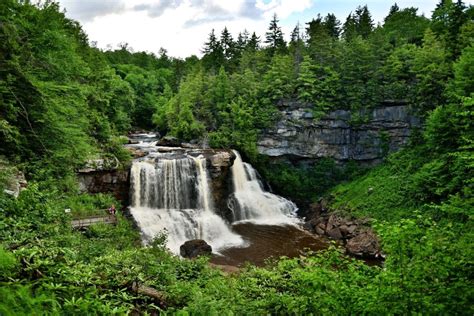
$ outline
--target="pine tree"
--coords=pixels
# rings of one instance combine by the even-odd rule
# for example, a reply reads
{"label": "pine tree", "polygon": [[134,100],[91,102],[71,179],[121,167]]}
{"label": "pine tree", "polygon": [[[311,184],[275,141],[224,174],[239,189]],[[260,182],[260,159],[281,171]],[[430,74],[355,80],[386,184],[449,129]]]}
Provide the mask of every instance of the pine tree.
{"label": "pine tree", "polygon": [[364,7],[358,7],[355,12],[357,25],[357,34],[361,36],[365,39],[368,38],[368,37],[373,30],[374,24],[370,13],[366,4]]}
{"label": "pine tree", "polygon": [[315,40],[323,35],[327,32],[327,30],[324,25],[322,19],[322,18],[319,13],[315,19],[313,18],[311,22],[305,23],[309,26],[306,27],[306,33],[308,38],[308,42],[314,41]]}
{"label": "pine tree", "polygon": [[216,37],[214,29],[213,28],[210,34],[209,33],[209,38],[204,47],[203,52],[204,53],[203,60],[203,64],[206,69],[211,69],[215,74],[220,67],[220,66],[224,64],[225,58],[222,46],[220,41]]}
{"label": "pine tree", "polygon": [[300,30],[300,23],[298,22],[293,30],[291,34],[291,39],[289,47],[290,53],[293,57],[294,61],[294,70],[296,74],[298,74],[303,57],[302,55],[304,47],[304,43]]}
{"label": "pine tree", "polygon": [[357,22],[351,11],[346,19],[346,20],[343,26],[343,31],[342,35],[345,40],[348,41],[354,38],[357,34]]}
{"label": "pine tree", "polygon": [[332,38],[337,39],[339,38],[340,32],[340,22],[336,17],[334,14],[328,14],[324,19],[323,24],[327,32]]}
{"label": "pine tree", "polygon": [[246,46],[246,49],[248,49],[252,51],[257,51],[260,47],[260,37],[255,35],[257,34],[254,32],[253,31],[252,35],[249,40]]}
{"label": "pine tree", "polygon": [[295,43],[301,40],[300,27],[300,23],[298,22],[292,32],[290,36],[290,43]]}
{"label": "pine tree", "polygon": [[220,44],[215,34],[215,30],[213,28],[209,36],[208,42],[206,42],[203,51],[206,54],[210,54],[214,52],[220,48]]}
{"label": "pine tree", "polygon": [[423,16],[417,16],[417,8],[406,8],[402,10],[392,7],[388,16],[384,20],[382,31],[386,40],[393,46],[399,46],[406,43],[413,43],[421,46],[425,30],[429,27],[429,20]]}
{"label": "pine tree", "polygon": [[231,59],[233,57],[235,46],[232,36],[228,30],[226,26],[221,34],[221,38],[220,41],[224,56],[227,60]]}
{"label": "pine tree", "polygon": [[460,46],[458,34],[460,33],[461,28],[469,19],[468,15],[466,12],[466,5],[460,0],[455,3],[451,0],[441,0],[433,12],[432,19],[432,29],[437,36],[441,37],[446,41],[446,45],[450,54],[451,59],[456,59],[460,54],[461,49],[464,48]]}
{"label": "pine tree", "polygon": [[235,46],[236,50],[241,51],[245,48],[248,42],[248,34],[247,36],[245,35],[246,29],[244,33],[239,32]]}
{"label": "pine tree", "polygon": [[270,23],[268,31],[266,33],[266,38],[265,42],[268,46],[268,51],[272,57],[276,52],[284,52],[286,49],[286,42],[284,41],[283,34],[281,27],[277,26],[279,21],[276,14],[275,13],[272,20]]}
{"label": "pine tree", "polygon": [[345,40],[350,40],[357,36],[362,36],[365,40],[373,32],[374,24],[371,15],[368,9],[367,5],[363,6],[363,7],[359,6],[354,13],[351,12],[347,18],[343,26],[343,36]]}
{"label": "pine tree", "polygon": [[394,5],[392,5],[389,11],[389,13],[385,19],[384,18],[384,22],[385,22],[394,15],[400,11],[399,7],[398,6],[396,2]]}

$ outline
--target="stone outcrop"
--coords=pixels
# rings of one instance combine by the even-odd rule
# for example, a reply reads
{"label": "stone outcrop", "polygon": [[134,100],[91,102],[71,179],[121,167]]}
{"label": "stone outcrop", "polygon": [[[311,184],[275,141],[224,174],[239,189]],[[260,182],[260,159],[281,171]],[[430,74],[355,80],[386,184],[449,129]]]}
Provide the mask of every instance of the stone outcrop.
{"label": "stone outcrop", "polygon": [[408,106],[402,105],[386,104],[372,110],[362,111],[355,116],[349,110],[336,110],[329,113],[320,119],[315,119],[309,106],[296,101],[286,101],[280,103],[279,107],[282,117],[276,126],[263,132],[258,142],[258,149],[261,154],[273,157],[294,157],[302,159],[316,159],[326,157],[330,157],[340,161],[354,160],[362,162],[377,162],[388,152],[396,151],[407,142],[412,128],[420,126],[420,121],[410,113]]}
{"label": "stone outcrop", "polygon": [[19,196],[20,192],[26,188],[28,184],[24,175],[23,172],[14,169],[12,176],[7,179],[6,180],[4,192],[15,197],[16,198]]}
{"label": "stone outcrop", "polygon": [[212,248],[206,241],[199,239],[193,239],[195,240],[190,240],[186,241],[183,245],[180,246],[180,255],[185,258],[195,258],[199,256],[207,255],[208,256],[212,254]]}
{"label": "stone outcrop", "polygon": [[210,172],[210,181],[212,197],[215,204],[215,210],[225,218],[230,219],[231,215],[227,205],[227,197],[232,194],[231,171],[231,167],[236,157],[231,151],[226,151],[222,150],[215,153],[207,158],[208,168]]}
{"label": "stone outcrop", "polygon": [[346,249],[350,254],[363,257],[376,257],[380,256],[380,245],[377,237],[373,231],[367,230],[348,240],[346,244]]}
{"label": "stone outcrop", "polygon": [[355,220],[349,219],[333,214],[316,214],[304,224],[304,228],[311,232],[321,236],[325,236],[341,242],[344,246],[348,254],[355,256],[366,258],[376,258],[383,257],[380,244],[378,238],[371,228],[365,226],[365,222],[361,220]]}
{"label": "stone outcrop", "polygon": [[119,169],[115,166],[111,166],[104,163],[98,163],[95,168],[90,162],[87,166],[79,170],[78,171],[77,176],[79,183],[79,191],[85,193],[112,193],[116,199],[122,202],[123,205],[127,205],[129,200],[129,193],[130,181],[129,170],[125,169]]}

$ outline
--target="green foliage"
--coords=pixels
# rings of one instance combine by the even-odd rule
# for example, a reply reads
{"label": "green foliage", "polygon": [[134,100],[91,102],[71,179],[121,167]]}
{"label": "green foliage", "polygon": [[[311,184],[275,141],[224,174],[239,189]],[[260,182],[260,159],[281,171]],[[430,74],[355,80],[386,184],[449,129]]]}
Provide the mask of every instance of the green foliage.
{"label": "green foliage", "polygon": [[298,98],[306,102],[314,104],[313,112],[317,118],[323,115],[340,103],[339,98],[341,91],[339,76],[336,72],[329,67],[325,67],[319,66],[310,62],[309,57],[306,56],[300,66],[300,70],[298,80]]}
{"label": "green foliage", "polygon": [[326,193],[331,188],[342,181],[347,181],[359,174],[363,173],[363,169],[352,163],[348,163],[343,166],[336,165],[335,161],[329,158],[325,158],[321,159],[313,165],[305,166],[292,165],[281,163],[270,163],[261,156],[260,161],[256,162],[258,167],[264,177],[270,184],[273,189],[280,194],[288,197],[302,205],[316,201]]}
{"label": "green foliage", "polygon": [[[296,30],[288,51],[275,15],[266,38],[267,48],[259,48],[259,37],[244,32],[235,42],[226,27],[218,40],[212,31],[200,61],[195,55],[183,60],[168,57],[164,49],[157,55],[132,51],[126,43],[114,51],[103,52],[88,45],[88,39],[77,22],[65,18],[57,3],[47,1],[36,6],[27,1],[8,0],[0,2],[0,187],[0,315],[37,314],[128,314],[132,313],[223,314],[473,314],[472,266],[474,150],[472,58],[472,8],[467,9],[462,2],[440,1],[430,22],[413,8],[403,9],[393,6],[383,25],[374,30],[369,8],[359,6],[344,24],[342,40],[334,14],[308,23],[306,44]],[[236,276],[227,276],[208,266],[206,258],[190,261],[178,259],[166,250],[164,235],[144,248],[133,225],[119,213],[117,226],[95,225],[83,233],[70,228],[71,215],[63,211],[69,207],[75,217],[99,213],[116,201],[108,195],[77,195],[73,171],[93,156],[115,157],[125,164],[130,157],[122,148],[123,139],[118,136],[134,128],[158,129],[184,139],[207,139],[213,147],[237,148],[258,162],[256,145],[259,132],[278,120],[277,107],[281,100],[296,98],[313,104],[318,117],[335,108],[351,109],[354,117],[386,100],[405,101],[427,119],[421,140],[388,158],[383,165],[363,174],[349,164],[344,169],[325,159],[304,168],[261,161],[258,167],[276,190],[300,202],[313,201],[326,194],[332,197],[332,207],[357,217],[368,217],[381,237],[387,258],[382,267],[372,267],[343,255],[336,246],[320,253],[307,253],[297,258],[272,261],[262,268],[247,266]],[[3,185],[15,170],[6,161],[17,163],[33,179],[17,200],[3,193]],[[132,289],[134,282],[164,292],[167,304],[162,304]]]}
{"label": "green foliage", "polygon": [[384,35],[392,45],[397,46],[407,43],[421,45],[423,35],[429,26],[429,19],[423,16],[418,16],[417,13],[418,9],[413,7],[400,10],[398,7],[391,11],[384,21],[383,31]]}
{"label": "green foliage", "polygon": [[120,205],[112,196],[99,193],[95,195],[81,194],[77,195],[75,194],[68,196],[64,197],[61,201],[59,207],[71,210],[71,214],[73,218],[78,217],[84,217],[96,215],[103,215],[107,214],[107,210],[112,204],[116,205]]}
{"label": "green foliage", "polygon": [[265,74],[263,78],[263,90],[266,95],[269,99],[273,101],[277,101],[282,99],[286,97],[292,97],[294,93],[295,89],[295,74],[293,70],[292,59],[290,56],[275,55],[272,59],[271,64],[269,70]]}
{"label": "green foliage", "polygon": [[15,257],[11,252],[7,251],[0,246],[0,273],[2,280],[7,278],[12,275],[17,267],[17,262]]}

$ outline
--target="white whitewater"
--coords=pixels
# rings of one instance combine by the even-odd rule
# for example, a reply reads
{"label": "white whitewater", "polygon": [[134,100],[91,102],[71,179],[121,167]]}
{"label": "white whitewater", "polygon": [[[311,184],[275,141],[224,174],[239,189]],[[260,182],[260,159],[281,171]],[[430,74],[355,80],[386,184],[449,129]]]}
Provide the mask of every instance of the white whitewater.
{"label": "white whitewater", "polygon": [[232,169],[234,191],[233,195],[229,200],[229,207],[232,211],[234,221],[251,221],[263,225],[279,225],[290,224],[298,222],[296,215],[297,208],[294,203],[280,196],[264,191],[262,183],[259,180],[255,169],[249,164],[243,162],[238,152],[233,151],[236,156]]}
{"label": "white whitewater", "polygon": [[232,231],[226,222],[214,212],[210,195],[209,181],[206,169],[206,160],[202,157],[194,157],[182,156],[178,158],[169,157],[165,155],[159,155],[152,159],[148,158],[134,162],[131,169],[132,201],[131,212],[141,230],[143,239],[147,242],[162,233],[167,233],[167,247],[174,253],[179,254],[179,247],[186,241],[192,239],[203,239],[211,245],[214,251],[231,247],[244,246],[244,240]]}

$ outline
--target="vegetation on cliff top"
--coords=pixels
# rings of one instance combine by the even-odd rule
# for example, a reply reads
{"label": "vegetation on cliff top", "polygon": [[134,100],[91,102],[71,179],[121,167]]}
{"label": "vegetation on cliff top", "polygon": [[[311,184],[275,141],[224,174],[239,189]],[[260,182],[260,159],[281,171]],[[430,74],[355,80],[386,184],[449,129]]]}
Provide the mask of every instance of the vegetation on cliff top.
{"label": "vegetation on cliff top", "polygon": [[[368,7],[358,7],[342,25],[333,15],[313,18],[304,32],[296,26],[288,45],[284,40],[275,15],[264,41],[244,31],[235,41],[225,28],[218,39],[214,31],[209,35],[202,58],[173,59],[165,54],[133,53],[127,45],[106,53],[90,45],[78,22],[67,19],[54,1],[34,6],[27,1],[7,0],[0,2],[0,179],[9,178],[13,165],[26,172],[30,183],[17,200],[3,193],[3,180],[0,186],[0,314],[125,314],[133,311],[191,314],[405,314],[412,313],[473,315],[473,268],[473,154],[474,134],[473,120],[474,10],[459,1],[442,0],[430,19],[417,15],[416,8],[401,9],[394,5],[381,26],[374,27]],[[293,97],[305,102],[319,115],[336,108],[346,108],[356,112],[389,99],[405,102],[426,119],[425,128],[405,150],[388,157],[383,165],[361,176],[351,168],[342,173],[328,161],[308,172],[286,165],[267,176],[283,192],[298,192],[303,199],[332,195],[332,207],[351,215],[374,218],[373,226],[380,234],[387,259],[382,267],[371,267],[343,256],[335,246],[325,252],[276,261],[263,268],[249,266],[236,276],[226,276],[208,266],[205,258],[188,262],[169,255],[160,238],[149,248],[140,247],[138,234],[123,217],[117,227],[94,226],[84,234],[71,230],[65,207],[72,204],[85,211],[112,203],[112,197],[78,195],[73,172],[88,159],[107,154],[126,159],[119,136],[133,128],[153,128],[185,139],[206,138],[212,146],[236,147],[258,161],[255,144],[259,131],[278,119],[277,102]],[[160,301],[134,290],[133,284],[147,285],[165,294]],[[350,174],[355,180],[332,187]],[[331,176],[321,183],[319,177]]]}

